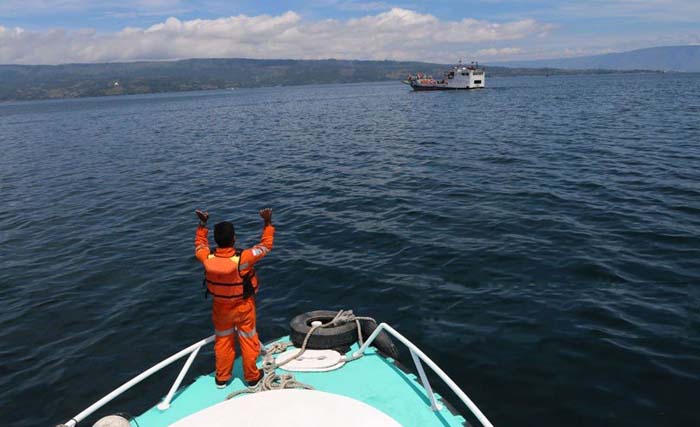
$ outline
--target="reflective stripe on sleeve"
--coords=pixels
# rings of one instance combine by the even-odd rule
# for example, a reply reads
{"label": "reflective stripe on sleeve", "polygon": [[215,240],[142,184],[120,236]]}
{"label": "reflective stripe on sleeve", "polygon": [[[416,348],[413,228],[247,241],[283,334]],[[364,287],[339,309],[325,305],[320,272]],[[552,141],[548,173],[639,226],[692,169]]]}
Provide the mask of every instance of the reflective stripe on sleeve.
{"label": "reflective stripe on sleeve", "polygon": [[256,334],[257,333],[255,327],[253,330],[249,332],[245,332],[241,330],[238,330],[238,335],[245,338],[253,338]]}
{"label": "reflective stripe on sleeve", "polygon": [[269,249],[266,247],[262,245],[257,245],[259,246],[255,246],[252,250],[252,253],[255,257],[260,256],[260,255],[269,253]]}
{"label": "reflective stripe on sleeve", "polygon": [[215,335],[219,337],[221,337],[231,335],[234,333],[235,329],[236,328],[230,328],[232,329],[222,330],[224,331],[215,330]]}

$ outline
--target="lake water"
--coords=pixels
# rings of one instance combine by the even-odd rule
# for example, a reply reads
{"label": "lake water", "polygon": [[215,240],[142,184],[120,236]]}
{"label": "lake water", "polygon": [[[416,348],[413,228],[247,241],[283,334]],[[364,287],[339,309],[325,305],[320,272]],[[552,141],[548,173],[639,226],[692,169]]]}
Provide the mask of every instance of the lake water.
{"label": "lake water", "polygon": [[[497,426],[622,426],[697,425],[700,384],[700,75],[644,74],[489,79],[483,91],[414,93],[399,83],[332,85],[0,104],[0,424],[7,426],[53,425],[64,421],[143,369],[211,333],[209,300],[203,300],[200,265],[193,259],[194,208],[209,209],[213,221],[233,220],[241,243],[254,244],[262,228],[257,209],[272,206],[277,230],[275,249],[261,264],[262,289],[258,299],[258,329],[264,342],[287,333],[288,319],[307,310],[348,308],[390,323],[420,346],[455,380]],[[126,411],[139,414],[164,395],[179,370],[180,363],[119,398],[103,412]],[[189,378],[214,369],[211,348],[199,356]]]}

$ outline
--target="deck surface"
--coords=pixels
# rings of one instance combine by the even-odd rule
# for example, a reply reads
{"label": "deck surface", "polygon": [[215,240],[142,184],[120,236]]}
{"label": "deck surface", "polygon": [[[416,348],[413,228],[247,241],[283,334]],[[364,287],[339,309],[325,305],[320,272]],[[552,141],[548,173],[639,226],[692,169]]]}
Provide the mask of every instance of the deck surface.
{"label": "deck surface", "polygon": [[[405,373],[394,364],[392,360],[382,357],[370,347],[363,357],[346,364],[338,370],[318,373],[294,372],[296,379],[318,390],[350,397],[370,405],[388,415],[404,426],[465,426],[463,417],[454,415],[444,406],[438,413],[431,410],[429,400],[425,391],[415,375]],[[165,427],[186,416],[223,401],[230,392],[246,387],[242,381],[241,362],[237,358],[234,368],[234,378],[225,389],[216,389],[213,373],[197,378],[194,382],[180,390],[172,400],[170,408],[162,412],[155,406],[132,421],[132,426]],[[279,369],[277,373],[288,373]],[[287,341],[286,337],[279,341]],[[358,348],[354,345],[352,351]]]}

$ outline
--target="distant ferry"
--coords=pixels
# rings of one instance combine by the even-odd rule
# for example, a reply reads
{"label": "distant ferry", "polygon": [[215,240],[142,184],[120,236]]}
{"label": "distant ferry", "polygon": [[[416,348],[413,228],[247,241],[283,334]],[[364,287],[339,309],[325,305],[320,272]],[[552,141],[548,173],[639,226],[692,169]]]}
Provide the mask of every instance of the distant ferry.
{"label": "distant ferry", "polygon": [[435,79],[431,76],[427,76],[422,73],[414,75],[410,75],[402,82],[409,85],[416,91],[439,90],[457,90],[485,88],[485,72],[483,68],[479,68],[478,63],[472,63],[466,67],[461,61],[450,70],[444,73],[443,78],[439,80]]}

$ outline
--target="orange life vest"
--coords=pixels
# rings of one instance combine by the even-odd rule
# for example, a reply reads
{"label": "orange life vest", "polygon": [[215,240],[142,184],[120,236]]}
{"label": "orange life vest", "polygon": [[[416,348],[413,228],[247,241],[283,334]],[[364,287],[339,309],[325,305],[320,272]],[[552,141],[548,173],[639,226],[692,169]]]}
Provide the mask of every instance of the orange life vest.
{"label": "orange life vest", "polygon": [[242,300],[248,298],[257,292],[257,280],[253,280],[256,274],[254,267],[246,276],[240,273],[240,262],[241,251],[237,251],[233,257],[222,257],[212,253],[207,258],[204,263],[205,273],[204,281],[206,286],[206,294],[211,294],[215,299],[218,298],[229,300]]}

